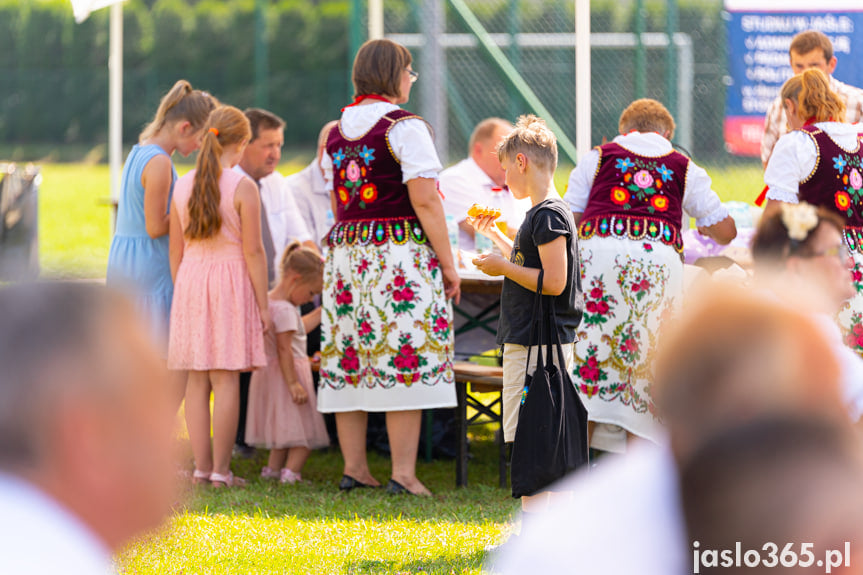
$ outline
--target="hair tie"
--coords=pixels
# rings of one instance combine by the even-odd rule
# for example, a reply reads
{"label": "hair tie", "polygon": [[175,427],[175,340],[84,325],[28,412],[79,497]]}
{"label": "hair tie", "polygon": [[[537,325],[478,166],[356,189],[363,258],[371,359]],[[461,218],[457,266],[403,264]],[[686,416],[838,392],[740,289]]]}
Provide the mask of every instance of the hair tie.
{"label": "hair tie", "polygon": [[211,127],[210,129],[209,127],[209,132],[213,133],[217,138],[219,135],[219,131],[217,128],[213,127]]}

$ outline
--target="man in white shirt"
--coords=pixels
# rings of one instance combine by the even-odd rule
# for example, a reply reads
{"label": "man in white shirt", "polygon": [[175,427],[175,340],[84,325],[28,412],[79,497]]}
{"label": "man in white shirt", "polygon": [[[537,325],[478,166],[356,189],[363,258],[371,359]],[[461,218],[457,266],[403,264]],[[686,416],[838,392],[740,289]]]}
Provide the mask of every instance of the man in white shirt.
{"label": "man in white shirt", "polygon": [[497,156],[497,146],[514,128],[509,122],[499,118],[487,118],[476,126],[469,140],[469,157],[442,171],[439,176],[439,188],[444,197],[443,201],[445,214],[454,218],[459,227],[459,249],[475,250],[475,233],[472,226],[466,222],[468,208],[475,203],[495,208],[501,209],[502,214],[499,221],[506,224],[506,234],[513,238],[531,205],[529,199],[516,200],[505,186],[505,173]]}
{"label": "man in white shirt", "polygon": [[174,425],[175,408],[169,397],[166,370],[129,302],[98,284],[44,283],[0,288],[0,500],[0,573],[99,575],[114,572],[110,556],[142,531],[157,527],[167,515],[175,498]]}
{"label": "man in white shirt", "polygon": [[[840,82],[832,76],[837,64],[837,59],[833,52],[832,43],[826,35],[819,31],[809,30],[797,34],[792,40],[789,50],[790,64],[795,75],[811,68],[818,68],[828,76],[831,89],[842,99],[846,106],[846,115],[844,119],[836,118],[840,122],[856,123],[863,120],[863,90]],[[765,119],[765,126],[761,146],[761,155],[763,166],[766,167],[776,144],[780,137],[788,132],[787,118],[781,96],[777,96],[768,109]]]}
{"label": "man in white shirt", "polygon": [[284,121],[271,112],[255,108],[244,110],[251,125],[252,137],[245,149],[241,161],[234,169],[254,180],[260,189],[262,204],[262,235],[268,263],[268,279],[271,286],[276,281],[279,261],[285,248],[290,241],[296,240],[317,250],[316,246],[299,213],[292,194],[285,188],[285,178],[276,169],[280,160],[284,137]]}
{"label": "man in white shirt", "polygon": [[305,223],[307,229],[311,232],[313,240],[320,250],[324,238],[329,231],[334,221],[330,192],[327,188],[321,165],[321,160],[326,148],[326,142],[331,129],[337,125],[338,121],[330,121],[321,130],[318,137],[316,155],[309,165],[299,172],[289,176],[285,180],[285,186],[294,200]]}

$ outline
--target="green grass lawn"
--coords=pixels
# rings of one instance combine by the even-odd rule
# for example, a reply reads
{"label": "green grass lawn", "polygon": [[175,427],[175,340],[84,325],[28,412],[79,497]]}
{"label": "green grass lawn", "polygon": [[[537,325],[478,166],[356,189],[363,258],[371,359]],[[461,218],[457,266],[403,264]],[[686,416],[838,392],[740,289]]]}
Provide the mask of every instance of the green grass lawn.
{"label": "green grass lawn", "polygon": [[[256,478],[266,458],[263,452],[251,460],[234,459],[234,473],[252,479],[246,488],[227,490],[189,487],[166,527],[131,544],[118,558],[119,572],[140,574],[201,573],[382,574],[386,573],[469,574],[480,573],[485,547],[502,541],[513,528],[512,521],[518,505],[506,489],[497,488],[496,447],[489,432],[480,428],[472,443],[469,488],[454,488],[454,461],[418,462],[418,475],[435,494],[432,498],[391,496],[380,490],[358,490],[340,494],[336,484],[341,475],[341,458],[336,450],[313,453],[302,475],[308,483],[289,486]],[[389,460],[372,452],[369,457],[372,472],[381,482],[388,480]]]}

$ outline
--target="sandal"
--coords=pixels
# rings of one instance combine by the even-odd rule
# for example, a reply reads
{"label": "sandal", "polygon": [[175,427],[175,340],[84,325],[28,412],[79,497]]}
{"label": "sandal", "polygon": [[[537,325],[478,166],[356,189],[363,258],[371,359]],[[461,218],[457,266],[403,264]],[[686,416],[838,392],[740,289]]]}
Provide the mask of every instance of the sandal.
{"label": "sandal", "polygon": [[245,487],[246,482],[243,478],[235,477],[231,471],[226,475],[214,472],[210,474],[209,479],[212,486],[216,488],[233,487]]}
{"label": "sandal", "polygon": [[282,468],[280,476],[280,482],[283,484],[292,484],[303,481],[300,473],[294,473],[291,469],[287,468]]}
{"label": "sandal", "polygon": [[280,479],[280,471],[266,466],[262,468],[260,476],[264,479]]}
{"label": "sandal", "polygon": [[191,477],[192,484],[195,485],[201,486],[210,484],[210,479],[211,473],[195,469]]}

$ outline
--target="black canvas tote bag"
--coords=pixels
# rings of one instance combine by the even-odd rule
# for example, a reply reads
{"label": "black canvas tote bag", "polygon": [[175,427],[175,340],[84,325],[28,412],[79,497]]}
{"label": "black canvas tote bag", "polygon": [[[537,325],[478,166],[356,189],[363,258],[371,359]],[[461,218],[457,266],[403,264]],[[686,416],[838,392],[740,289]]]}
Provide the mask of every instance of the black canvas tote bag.
{"label": "black canvas tote bag", "polygon": [[[516,498],[540,492],[559,479],[588,461],[587,428],[587,412],[577,393],[566,369],[556,321],[553,298],[541,295],[543,272],[540,271],[534,305],[534,319],[530,339],[532,345],[546,345],[545,360],[540,348],[538,352],[536,369],[530,373],[530,348],[528,353],[525,383],[526,393],[521,406],[512,450],[511,469],[512,496]],[[559,368],[553,364],[554,352],[558,357]]]}

